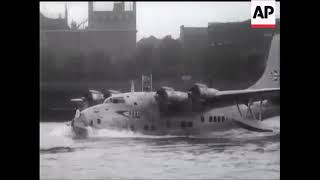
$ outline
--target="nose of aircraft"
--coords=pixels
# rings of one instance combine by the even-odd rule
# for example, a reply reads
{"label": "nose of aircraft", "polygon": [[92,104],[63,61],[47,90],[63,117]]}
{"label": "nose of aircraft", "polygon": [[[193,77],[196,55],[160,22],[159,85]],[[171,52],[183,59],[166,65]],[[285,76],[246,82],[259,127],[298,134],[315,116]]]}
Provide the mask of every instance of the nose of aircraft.
{"label": "nose of aircraft", "polygon": [[72,129],[76,136],[77,137],[78,137],[82,138],[87,137],[88,134],[85,121],[85,116],[83,114],[82,115],[78,109],[74,118],[71,123]]}

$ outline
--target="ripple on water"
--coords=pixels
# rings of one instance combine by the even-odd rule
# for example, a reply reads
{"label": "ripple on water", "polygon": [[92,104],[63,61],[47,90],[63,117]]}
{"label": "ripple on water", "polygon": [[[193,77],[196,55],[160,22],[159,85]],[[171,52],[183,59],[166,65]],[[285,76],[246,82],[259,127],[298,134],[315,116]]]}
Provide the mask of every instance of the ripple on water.
{"label": "ripple on water", "polygon": [[74,148],[68,147],[51,147],[53,148],[41,149],[40,148],[40,153],[61,153],[70,152],[74,152]]}
{"label": "ripple on water", "polygon": [[129,132],[117,132],[109,131],[95,132],[87,139],[79,140],[75,140],[70,137],[70,129],[63,127],[61,123],[41,125],[42,129],[41,133],[40,156],[42,156],[40,166],[41,173],[40,177],[44,179],[62,179],[75,178],[82,179],[101,178],[99,179],[118,178],[126,179],[130,178],[145,179],[155,178],[164,179],[173,178],[184,179],[189,178],[193,179],[206,178],[212,179],[231,178],[254,179],[269,178],[273,179],[279,177],[280,165],[280,158],[279,154],[280,148],[279,136],[275,135],[266,134],[268,137],[260,135],[256,136],[252,133],[246,134],[244,130],[225,132],[219,137],[214,136],[210,138],[188,137],[168,137],[146,136]]}

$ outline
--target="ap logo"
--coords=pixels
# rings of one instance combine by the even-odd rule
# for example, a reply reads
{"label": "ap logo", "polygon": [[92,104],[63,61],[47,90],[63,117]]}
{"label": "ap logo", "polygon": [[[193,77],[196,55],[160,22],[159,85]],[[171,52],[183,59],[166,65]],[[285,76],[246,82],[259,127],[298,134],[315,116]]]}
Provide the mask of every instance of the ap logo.
{"label": "ap logo", "polygon": [[254,28],[275,28],[276,26],[275,17],[275,0],[266,0],[262,1],[258,0],[252,0],[251,3],[251,27]]}

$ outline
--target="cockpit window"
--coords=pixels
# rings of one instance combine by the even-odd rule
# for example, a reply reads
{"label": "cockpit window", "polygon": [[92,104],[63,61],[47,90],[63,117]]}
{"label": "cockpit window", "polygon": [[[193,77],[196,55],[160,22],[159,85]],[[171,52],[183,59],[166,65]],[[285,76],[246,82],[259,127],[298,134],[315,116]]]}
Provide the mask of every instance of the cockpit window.
{"label": "cockpit window", "polygon": [[105,98],[104,104],[109,103],[111,103],[111,98],[107,98],[106,100]]}
{"label": "cockpit window", "polygon": [[113,99],[112,97],[112,101],[114,104],[121,103],[125,103],[125,101],[123,97],[114,97]]}
{"label": "cockpit window", "polygon": [[112,97],[108,99],[106,99],[105,103],[113,103],[114,104],[125,103],[125,101],[123,97]]}

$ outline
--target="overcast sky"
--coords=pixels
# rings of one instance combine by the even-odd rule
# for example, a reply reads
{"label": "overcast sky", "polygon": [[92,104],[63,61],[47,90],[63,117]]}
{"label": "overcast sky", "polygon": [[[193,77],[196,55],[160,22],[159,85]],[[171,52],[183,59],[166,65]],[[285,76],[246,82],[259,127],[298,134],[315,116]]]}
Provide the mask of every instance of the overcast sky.
{"label": "overcast sky", "polygon": [[[179,37],[180,25],[195,27],[207,27],[208,22],[225,22],[238,21],[250,19],[250,2],[137,2],[137,41],[144,37],[148,37],[152,35],[158,38],[161,38],[167,35],[171,35],[174,39]],[[88,15],[88,2],[67,2],[69,14],[69,25],[72,19],[78,23],[79,23],[86,19]],[[40,11],[49,18],[58,18],[60,13],[63,18],[64,16],[64,11],[66,2],[40,2]],[[103,10],[108,7],[108,4],[99,2],[94,4],[94,8],[97,10]],[[276,2],[276,17],[280,19],[280,2]]]}

